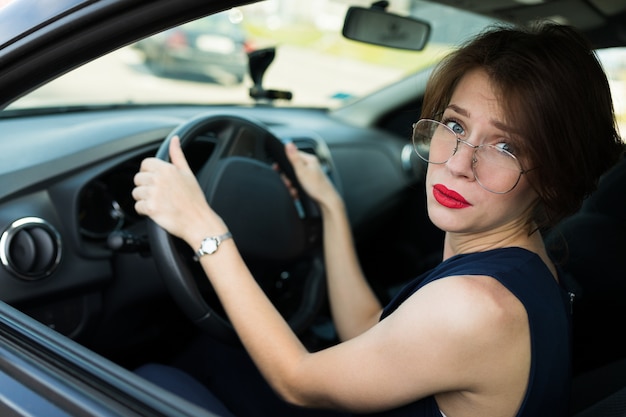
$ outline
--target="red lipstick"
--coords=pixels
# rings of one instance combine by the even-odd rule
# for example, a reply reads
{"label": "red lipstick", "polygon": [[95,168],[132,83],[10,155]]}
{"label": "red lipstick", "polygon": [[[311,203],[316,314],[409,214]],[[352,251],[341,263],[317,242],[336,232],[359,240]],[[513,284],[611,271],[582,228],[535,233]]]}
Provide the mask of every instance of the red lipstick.
{"label": "red lipstick", "polygon": [[472,205],[464,199],[460,194],[454,191],[450,190],[446,187],[440,184],[436,184],[433,188],[433,195],[436,201],[443,206],[448,208],[457,209],[466,208]]}

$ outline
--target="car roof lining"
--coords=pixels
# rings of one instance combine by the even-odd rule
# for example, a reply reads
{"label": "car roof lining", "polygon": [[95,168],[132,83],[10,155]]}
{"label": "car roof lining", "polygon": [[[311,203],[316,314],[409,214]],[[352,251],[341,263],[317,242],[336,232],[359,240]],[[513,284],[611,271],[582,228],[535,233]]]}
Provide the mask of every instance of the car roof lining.
{"label": "car roof lining", "polygon": [[525,2],[518,0],[491,0],[467,2],[460,2],[456,0],[436,0],[435,2],[519,24],[525,24],[538,19],[547,19],[575,26],[584,31],[596,48],[603,48],[621,45],[626,41],[626,0],[548,0],[532,2]]}

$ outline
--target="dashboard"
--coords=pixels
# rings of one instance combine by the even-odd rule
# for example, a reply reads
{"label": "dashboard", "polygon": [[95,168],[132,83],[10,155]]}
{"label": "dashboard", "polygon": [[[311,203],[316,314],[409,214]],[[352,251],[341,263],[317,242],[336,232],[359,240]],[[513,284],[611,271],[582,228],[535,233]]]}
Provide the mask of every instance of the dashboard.
{"label": "dashboard", "polygon": [[[155,155],[162,142],[176,126],[198,115],[234,114],[232,109],[193,107],[143,108],[73,112],[35,117],[0,119],[5,138],[19,138],[19,147],[6,146],[0,167],[0,295],[4,301],[14,305],[41,321],[71,337],[80,338],[105,314],[113,315],[147,298],[162,296],[167,293],[152,259],[146,233],[146,220],[135,212],[132,196],[133,178],[144,158]],[[329,116],[325,111],[310,109],[270,109],[260,108],[238,109],[237,114],[260,121],[282,142],[293,141],[301,150],[317,155],[324,169],[344,198],[357,243],[379,254],[395,250],[392,243],[387,250],[375,247],[382,229],[388,221],[398,221],[397,211],[424,177],[420,164],[407,149],[407,140],[392,133],[347,125]],[[201,166],[218,138],[208,132],[187,153],[192,168]],[[243,137],[230,152],[242,156],[250,154],[250,141]],[[264,163],[271,164],[269,156]]]}

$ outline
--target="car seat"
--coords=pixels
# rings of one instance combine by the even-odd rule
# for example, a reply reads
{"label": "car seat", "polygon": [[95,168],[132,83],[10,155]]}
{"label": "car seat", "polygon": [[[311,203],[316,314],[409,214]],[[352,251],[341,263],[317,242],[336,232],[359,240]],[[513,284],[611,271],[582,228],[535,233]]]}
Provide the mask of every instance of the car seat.
{"label": "car seat", "polygon": [[[572,411],[576,413],[586,409],[585,414],[576,414],[577,417],[606,416],[626,416],[626,342],[623,331],[626,320],[626,159],[623,154],[621,160],[601,178],[598,189],[586,200],[579,212],[563,221],[546,235],[546,244],[554,260],[559,263],[566,274],[563,281],[575,295],[573,307],[573,365],[574,379]],[[597,403],[604,398],[602,404]]]}
{"label": "car seat", "polygon": [[626,359],[622,359],[599,368],[579,375],[573,380],[571,409],[573,417],[626,417]]}

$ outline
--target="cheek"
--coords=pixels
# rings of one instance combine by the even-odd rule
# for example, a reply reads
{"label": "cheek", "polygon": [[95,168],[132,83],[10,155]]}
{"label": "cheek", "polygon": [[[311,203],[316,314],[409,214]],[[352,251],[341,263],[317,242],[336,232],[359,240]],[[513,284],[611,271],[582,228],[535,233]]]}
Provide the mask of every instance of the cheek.
{"label": "cheek", "polygon": [[537,193],[528,180],[524,174],[522,177],[516,188],[513,191],[519,200],[521,202],[525,202],[528,204],[533,204],[539,197]]}
{"label": "cheek", "polygon": [[532,214],[532,209],[536,204],[538,196],[536,192],[526,184],[526,186],[519,187],[523,184],[518,184],[519,190],[517,188],[513,190],[511,195],[506,195],[507,199],[505,203],[508,210],[513,217],[530,217]]}
{"label": "cheek", "polygon": [[434,184],[437,180],[436,180],[440,174],[439,173],[441,170],[445,165],[445,164],[440,165],[434,164],[430,164],[430,162],[427,166],[426,177],[426,186]]}

